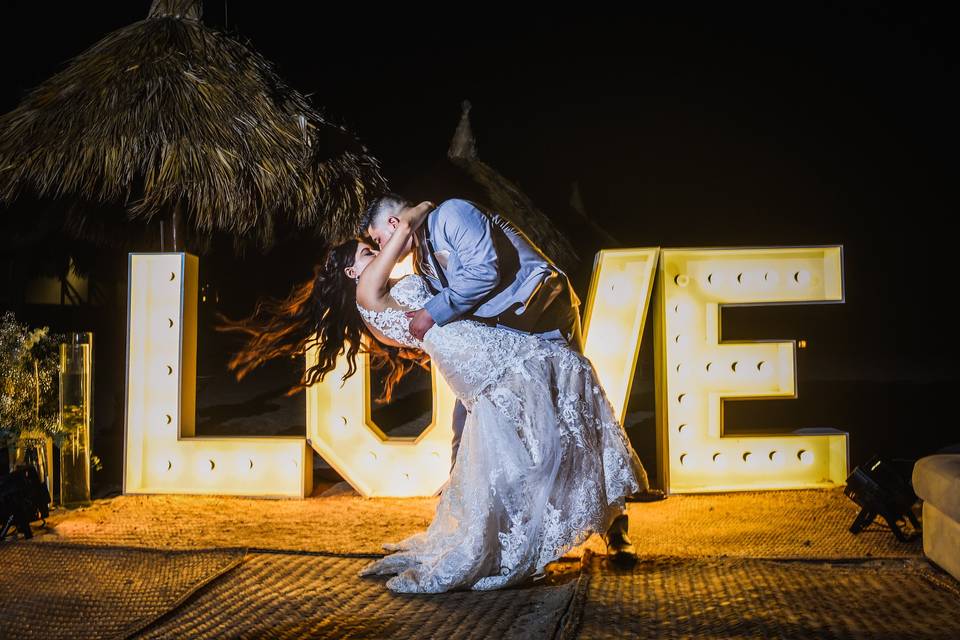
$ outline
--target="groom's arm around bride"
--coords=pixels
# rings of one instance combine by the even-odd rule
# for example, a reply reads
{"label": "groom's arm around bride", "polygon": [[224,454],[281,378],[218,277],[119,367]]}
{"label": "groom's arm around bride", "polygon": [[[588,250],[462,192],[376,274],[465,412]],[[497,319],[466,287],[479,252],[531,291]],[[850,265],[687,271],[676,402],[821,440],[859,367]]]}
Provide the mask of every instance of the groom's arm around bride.
{"label": "groom's arm around bride", "polygon": [[450,198],[429,214],[420,238],[418,262],[438,293],[413,315],[410,328],[412,334],[420,338],[435,323],[441,326],[461,317],[467,317],[552,339],[563,340],[582,353],[579,316],[579,302],[565,274],[538,249],[524,233],[503,217],[481,210],[470,201]]}

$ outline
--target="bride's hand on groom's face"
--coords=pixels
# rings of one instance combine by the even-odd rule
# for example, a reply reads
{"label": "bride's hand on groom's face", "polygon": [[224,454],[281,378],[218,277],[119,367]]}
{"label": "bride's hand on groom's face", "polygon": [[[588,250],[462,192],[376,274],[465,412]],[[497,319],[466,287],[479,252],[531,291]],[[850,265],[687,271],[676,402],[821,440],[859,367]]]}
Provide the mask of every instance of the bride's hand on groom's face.
{"label": "bride's hand on groom's face", "polygon": [[400,214],[400,218],[408,222],[412,228],[417,228],[426,218],[430,211],[436,208],[436,204],[430,201],[424,201],[405,210]]}

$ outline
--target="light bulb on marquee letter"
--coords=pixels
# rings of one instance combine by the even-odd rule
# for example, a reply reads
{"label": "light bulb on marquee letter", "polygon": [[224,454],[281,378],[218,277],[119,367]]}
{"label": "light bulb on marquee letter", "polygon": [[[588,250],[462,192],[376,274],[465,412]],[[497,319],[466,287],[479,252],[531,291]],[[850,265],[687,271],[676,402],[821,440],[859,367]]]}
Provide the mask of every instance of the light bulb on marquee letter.
{"label": "light bulb on marquee letter", "polygon": [[[698,249],[663,249],[660,257],[655,326],[657,373],[658,475],[671,493],[835,486],[846,482],[848,463],[847,433],[834,429],[799,429],[784,435],[730,436],[723,433],[723,401],[736,398],[796,397],[795,341],[721,341],[721,308],[725,305],[753,305],[843,302],[842,246],[818,247]],[[681,376],[674,366],[681,362],[692,364],[693,375]],[[682,432],[667,425],[684,424]]]}

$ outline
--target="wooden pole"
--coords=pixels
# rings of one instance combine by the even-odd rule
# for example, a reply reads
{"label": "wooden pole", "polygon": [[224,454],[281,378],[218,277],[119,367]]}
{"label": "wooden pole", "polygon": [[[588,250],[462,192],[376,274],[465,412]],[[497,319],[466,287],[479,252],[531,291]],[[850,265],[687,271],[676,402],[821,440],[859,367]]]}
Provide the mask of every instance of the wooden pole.
{"label": "wooden pole", "polygon": [[39,422],[39,394],[40,396],[39,387],[38,363],[35,357],[33,360],[35,379],[36,400],[35,403],[35,417],[38,424]]}
{"label": "wooden pole", "polygon": [[175,206],[168,210],[168,214],[165,218],[161,220],[161,237],[160,252],[175,252],[186,251],[186,224],[181,206],[178,202]]}

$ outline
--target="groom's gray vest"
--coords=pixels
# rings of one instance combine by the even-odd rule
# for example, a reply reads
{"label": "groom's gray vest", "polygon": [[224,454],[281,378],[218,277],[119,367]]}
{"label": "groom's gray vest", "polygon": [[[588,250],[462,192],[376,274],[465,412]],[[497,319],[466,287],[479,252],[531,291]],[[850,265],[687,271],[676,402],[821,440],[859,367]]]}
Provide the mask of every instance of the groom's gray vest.
{"label": "groom's gray vest", "polygon": [[466,317],[554,339],[564,339],[578,350],[582,350],[579,315],[579,301],[566,275],[555,265],[518,229],[502,216],[484,211],[470,201],[451,198],[432,211],[418,231],[418,246],[414,258],[415,267],[438,293],[424,305],[439,326],[459,318]]}

